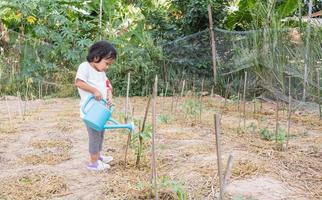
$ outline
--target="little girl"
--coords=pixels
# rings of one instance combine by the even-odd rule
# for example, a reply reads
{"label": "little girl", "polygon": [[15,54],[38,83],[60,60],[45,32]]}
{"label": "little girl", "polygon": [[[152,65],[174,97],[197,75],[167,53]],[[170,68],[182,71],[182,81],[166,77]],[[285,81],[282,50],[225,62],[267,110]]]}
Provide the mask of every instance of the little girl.
{"label": "little girl", "polygon": [[[115,61],[117,54],[116,50],[111,44],[106,41],[100,41],[93,44],[89,49],[87,57],[87,61],[80,64],[78,68],[75,80],[75,85],[77,86],[80,97],[80,108],[82,106],[90,95],[94,96],[96,100],[107,99],[109,104],[112,104],[112,87],[105,73],[108,69],[111,64]],[[104,137],[104,130],[99,132],[91,128],[85,124],[87,129],[89,139],[89,143],[90,163],[86,166],[90,170],[102,170],[110,168],[110,167],[107,163],[113,160],[113,157],[109,156],[106,157],[101,154]],[[84,116],[80,110],[80,117],[83,118]]]}

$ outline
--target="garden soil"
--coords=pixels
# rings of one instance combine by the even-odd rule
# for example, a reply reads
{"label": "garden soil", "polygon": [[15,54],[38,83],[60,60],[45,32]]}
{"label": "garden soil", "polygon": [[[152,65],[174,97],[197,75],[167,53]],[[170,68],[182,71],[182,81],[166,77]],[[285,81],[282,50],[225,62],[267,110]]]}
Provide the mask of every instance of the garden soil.
{"label": "garden soil", "polygon": [[[254,102],[247,102],[246,109],[245,128],[242,110],[243,106],[232,100],[225,101],[221,96],[203,97],[201,109],[190,101],[200,102],[198,97],[157,97],[156,155],[157,161],[158,193],[160,199],[211,199],[218,198],[219,194],[214,114],[221,114],[221,147],[223,168],[225,169],[229,155],[233,156],[232,166],[224,188],[226,199],[250,199],[277,200],[281,199],[310,200],[322,198],[322,122],[315,113],[303,110],[292,113],[289,144],[286,150],[286,141],[283,135],[287,133],[287,105],[281,106],[279,112],[279,140],[272,139],[276,126],[275,102],[265,102],[255,105],[256,109],[254,114]],[[151,185],[151,153],[150,149],[151,139],[144,137],[144,149],[139,166],[136,165],[136,155],[138,143],[135,136],[131,143],[125,164],[125,151],[128,135],[126,131],[106,131],[104,142],[103,153],[114,157],[110,169],[102,172],[93,172],[85,169],[89,159],[88,152],[88,136],[84,125],[79,116],[79,100],[74,98],[52,98],[25,102],[13,97],[0,100],[0,199],[53,199],[58,200],[99,199],[154,199],[154,191]],[[143,97],[131,97],[130,102],[130,113],[138,128],[143,119],[147,98]],[[116,106],[113,117],[123,122],[125,99],[115,97]],[[147,132],[152,121],[150,107]]]}

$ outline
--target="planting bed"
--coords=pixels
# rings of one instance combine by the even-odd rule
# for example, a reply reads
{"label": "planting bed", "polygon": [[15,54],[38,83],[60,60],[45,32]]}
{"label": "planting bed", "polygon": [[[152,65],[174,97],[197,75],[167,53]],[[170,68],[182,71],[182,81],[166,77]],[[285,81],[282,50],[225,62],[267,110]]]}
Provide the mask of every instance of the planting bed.
{"label": "planting bed", "polygon": [[[214,121],[214,114],[221,113],[221,129],[222,159],[225,167],[229,155],[233,156],[231,175],[225,187],[225,195],[227,199],[265,199],[269,200],[288,199],[322,199],[322,122],[316,114],[303,111],[292,113],[289,145],[286,151],[287,110],[279,110],[279,127],[278,142],[275,141],[275,102],[263,102],[262,109],[258,103],[256,113],[252,112],[254,105],[251,101],[246,104],[246,119],[244,124],[242,106],[238,109],[237,101],[228,100],[225,105],[223,97],[215,97],[203,97],[200,117],[199,99],[195,97],[174,98],[170,97],[157,97],[156,155],[159,198],[164,199],[212,199],[219,194]],[[137,140],[132,141],[127,157],[127,165],[124,161],[127,136],[127,131],[107,131],[105,135],[104,154],[114,156],[110,169],[103,172],[92,172],[87,170],[88,154],[87,132],[79,116],[79,100],[71,98],[38,100],[19,103],[17,99],[11,98],[6,101],[0,100],[0,199],[129,199],[153,199],[150,182],[151,177],[150,148],[150,138],[144,137],[145,144],[139,167],[136,164]],[[129,110],[134,111],[133,118],[137,125],[143,121],[147,98],[141,97],[131,97]],[[123,122],[125,98],[115,98],[116,108],[113,117]],[[147,133],[152,120],[150,108],[147,123]]]}

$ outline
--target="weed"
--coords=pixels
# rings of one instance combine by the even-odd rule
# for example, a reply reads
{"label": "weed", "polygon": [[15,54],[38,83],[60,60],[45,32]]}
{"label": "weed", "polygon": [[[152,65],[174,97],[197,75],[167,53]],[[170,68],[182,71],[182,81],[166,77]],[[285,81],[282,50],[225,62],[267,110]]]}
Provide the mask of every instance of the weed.
{"label": "weed", "polygon": [[260,134],[261,138],[268,141],[272,141],[276,139],[278,140],[276,141],[283,143],[285,140],[285,129],[280,127],[278,131],[277,137],[276,135],[271,132],[266,128],[261,128],[260,130]]}
{"label": "weed", "polygon": [[246,128],[249,129],[250,129],[252,133],[255,133],[257,128],[256,124],[253,122]]}
{"label": "weed", "polygon": [[197,101],[192,99],[189,99],[185,100],[185,101],[181,107],[182,111],[184,112],[186,117],[195,117],[199,115],[200,115],[200,102]]}
{"label": "weed", "polygon": [[172,180],[171,179],[167,177],[164,177],[162,178],[161,187],[167,189],[167,188],[171,189],[171,191],[175,193],[177,196],[179,200],[183,200],[187,199],[187,197],[186,193],[183,188],[181,184],[176,181]]}
{"label": "weed", "polygon": [[162,115],[158,116],[158,121],[161,123],[168,123],[174,118],[172,116],[168,115],[164,114],[166,115]]}
{"label": "weed", "polygon": [[237,95],[232,95],[228,98],[233,101],[238,101],[239,100],[239,96]]}

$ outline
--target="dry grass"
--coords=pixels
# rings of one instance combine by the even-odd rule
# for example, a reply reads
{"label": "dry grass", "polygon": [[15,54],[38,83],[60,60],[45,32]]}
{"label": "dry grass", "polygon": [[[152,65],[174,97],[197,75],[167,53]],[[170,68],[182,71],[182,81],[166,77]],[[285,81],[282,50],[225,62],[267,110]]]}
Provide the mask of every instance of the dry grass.
{"label": "dry grass", "polygon": [[57,140],[42,140],[36,141],[31,144],[32,147],[37,149],[41,149],[43,151],[39,154],[29,155],[23,158],[24,163],[35,165],[40,164],[45,164],[54,165],[70,159],[70,150],[72,147],[71,142],[67,140],[59,140],[55,139]]}
{"label": "dry grass", "polygon": [[35,165],[43,164],[54,165],[58,164],[62,162],[70,159],[70,155],[65,153],[56,153],[48,152],[50,153],[46,153],[39,155],[29,155],[24,157],[23,160],[25,163]]}
{"label": "dry grass", "polygon": [[54,139],[50,140],[40,140],[33,142],[32,142],[31,146],[38,149],[51,148],[65,149],[66,150],[71,149],[72,146],[70,141],[66,140],[58,139]]}
{"label": "dry grass", "polygon": [[233,164],[232,173],[232,177],[235,179],[246,179],[252,176],[254,176],[258,174],[262,174],[265,173],[265,169],[264,166],[260,165],[248,160],[239,160]]}
{"label": "dry grass", "polygon": [[68,191],[67,185],[62,177],[52,174],[48,174],[42,173],[38,174],[32,173],[33,174],[28,173],[20,176],[12,177],[5,179],[1,180],[0,183],[1,187],[0,188],[0,199],[13,199],[17,200],[34,199],[48,199],[57,195],[60,195]]}

